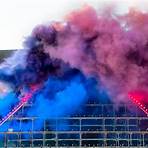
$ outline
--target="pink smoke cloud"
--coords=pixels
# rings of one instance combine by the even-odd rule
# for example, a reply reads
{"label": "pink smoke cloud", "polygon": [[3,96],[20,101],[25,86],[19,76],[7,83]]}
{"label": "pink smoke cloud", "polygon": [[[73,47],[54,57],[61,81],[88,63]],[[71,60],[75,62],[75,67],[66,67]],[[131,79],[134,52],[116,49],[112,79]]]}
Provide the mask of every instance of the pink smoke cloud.
{"label": "pink smoke cloud", "polygon": [[[65,23],[61,22],[52,23],[52,24],[35,28],[33,32],[33,36],[37,36],[39,35],[42,42],[44,52],[48,53],[52,57],[60,59],[74,67],[78,68],[84,73],[88,76],[95,76],[103,85],[108,91],[108,93],[112,96],[113,100],[117,104],[120,102],[129,102],[128,92],[139,89],[148,91],[148,26],[147,28],[148,20],[148,13],[144,13],[136,10],[130,10],[129,13],[123,16],[119,16],[111,13],[110,11],[108,15],[97,13],[91,6],[86,6],[81,9],[73,12],[72,12],[65,17]],[[48,33],[53,28],[55,32],[56,43],[52,46],[48,41]]]}

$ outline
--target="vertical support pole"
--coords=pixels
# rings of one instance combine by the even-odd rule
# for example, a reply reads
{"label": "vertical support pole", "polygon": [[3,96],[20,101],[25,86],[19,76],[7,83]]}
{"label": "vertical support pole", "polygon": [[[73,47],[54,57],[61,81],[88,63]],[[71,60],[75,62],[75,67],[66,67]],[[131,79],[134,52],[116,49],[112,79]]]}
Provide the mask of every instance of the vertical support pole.
{"label": "vertical support pole", "polygon": [[7,148],[7,133],[6,131],[4,138],[4,147]]}
{"label": "vertical support pole", "polygon": [[144,148],[144,133],[141,135],[143,136],[142,139],[142,145]]}
{"label": "vertical support pole", "polygon": [[46,125],[46,120],[44,120],[44,124],[43,131],[44,129],[43,134],[43,147],[45,147],[45,143],[46,137],[45,137]]}
{"label": "vertical support pole", "polygon": [[55,121],[56,119],[56,126],[55,137],[56,147],[58,147],[58,127],[57,129],[58,125],[58,120],[57,122],[58,119],[56,117]]}
{"label": "vertical support pole", "polygon": [[80,136],[79,134],[80,138],[80,143],[79,144],[80,148],[82,147],[82,121],[81,120],[83,119],[79,118],[79,124],[80,128],[79,126],[80,133],[79,131]]}
{"label": "vertical support pole", "polygon": [[33,135],[34,123],[34,119],[32,119],[32,123],[31,132],[32,137],[30,138],[32,138],[31,143],[32,148],[33,148],[33,144],[34,140]]}

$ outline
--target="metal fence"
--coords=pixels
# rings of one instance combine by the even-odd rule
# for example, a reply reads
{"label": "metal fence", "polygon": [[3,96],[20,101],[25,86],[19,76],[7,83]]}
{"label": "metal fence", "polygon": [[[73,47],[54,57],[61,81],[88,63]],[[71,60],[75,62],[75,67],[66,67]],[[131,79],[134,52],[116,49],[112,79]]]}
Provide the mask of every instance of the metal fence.
{"label": "metal fence", "polygon": [[[85,105],[87,111],[83,112],[78,112],[70,116],[61,117],[57,118],[51,118],[44,120],[43,124],[42,129],[35,129],[36,121],[41,119],[34,117],[28,117],[25,115],[25,111],[27,108],[32,106],[32,104],[28,104],[25,106],[15,115],[7,122],[11,123],[9,127],[7,132],[1,132],[0,135],[1,139],[0,146],[3,147],[72,147],[113,147],[117,146],[122,147],[131,147],[129,146],[136,147],[148,147],[148,119],[137,107],[137,109],[131,104],[125,105],[121,105],[118,110],[114,108],[112,104],[101,104],[91,103]],[[23,126],[24,122],[30,123],[30,130],[25,130]],[[13,129],[13,125],[17,122],[18,124],[17,130]],[[134,109],[133,113],[128,110],[127,106]]]}

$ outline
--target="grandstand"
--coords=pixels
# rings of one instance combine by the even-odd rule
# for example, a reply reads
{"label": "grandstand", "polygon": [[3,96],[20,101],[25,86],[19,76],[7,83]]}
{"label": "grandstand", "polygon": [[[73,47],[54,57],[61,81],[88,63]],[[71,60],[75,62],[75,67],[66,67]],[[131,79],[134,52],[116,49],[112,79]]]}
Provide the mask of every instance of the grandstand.
{"label": "grandstand", "polygon": [[[40,120],[40,118],[36,117],[29,117],[24,113],[28,108],[33,107],[33,101],[31,100],[24,106],[13,116],[6,122],[9,123],[9,127],[7,132],[0,132],[0,147],[61,147],[118,147],[116,146],[123,147],[148,147],[148,117],[137,107],[133,104],[120,104],[118,110],[109,101],[104,103],[100,103],[99,100],[92,99],[88,100],[86,104],[82,106],[73,114],[71,116],[67,115],[63,117],[57,118],[51,118],[44,120],[43,128],[39,130],[34,128],[35,121]],[[23,123],[30,123],[29,130],[23,128]],[[16,122],[17,120],[17,129],[13,129],[13,126]],[[128,110],[132,107],[132,111]],[[5,54],[6,56],[9,54]]]}

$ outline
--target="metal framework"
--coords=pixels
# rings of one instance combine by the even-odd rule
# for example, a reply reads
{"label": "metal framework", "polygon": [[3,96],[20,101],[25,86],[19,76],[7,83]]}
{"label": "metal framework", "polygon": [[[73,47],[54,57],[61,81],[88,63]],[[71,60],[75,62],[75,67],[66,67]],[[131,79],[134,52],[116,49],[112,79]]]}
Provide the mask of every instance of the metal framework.
{"label": "metal framework", "polygon": [[[32,104],[27,104],[15,115],[10,118],[8,122],[12,123],[15,121],[19,122],[18,131],[13,130],[11,126],[9,127],[8,132],[0,132],[0,139],[1,137],[0,147],[72,147],[112,147],[116,146],[123,147],[129,146],[136,147],[148,147],[148,118],[141,110],[141,113],[137,106],[138,113],[134,107],[134,114],[127,110],[127,106],[133,109],[134,105],[122,105],[117,111],[112,104],[104,104],[90,103],[85,105],[88,111],[84,113],[78,113],[71,116],[56,118],[51,118],[44,120],[43,127],[41,130],[34,129],[35,120],[36,121],[41,119],[34,117],[28,117],[23,114],[27,108],[32,106]],[[28,131],[22,130],[22,123],[27,122],[31,122],[31,129]]]}

